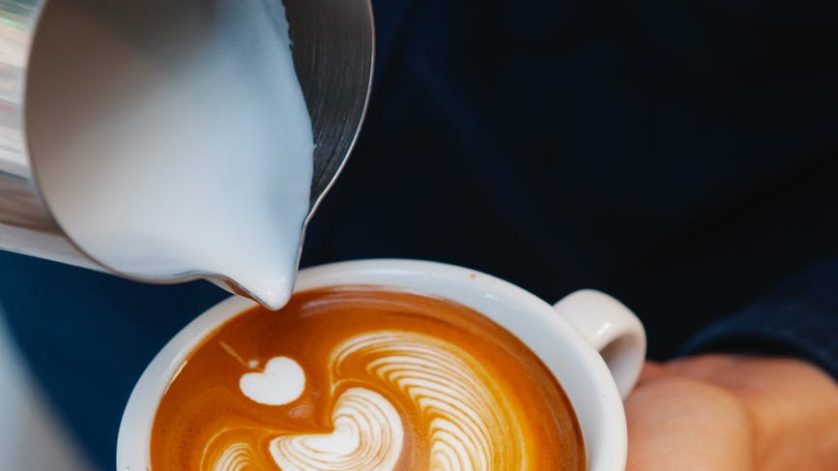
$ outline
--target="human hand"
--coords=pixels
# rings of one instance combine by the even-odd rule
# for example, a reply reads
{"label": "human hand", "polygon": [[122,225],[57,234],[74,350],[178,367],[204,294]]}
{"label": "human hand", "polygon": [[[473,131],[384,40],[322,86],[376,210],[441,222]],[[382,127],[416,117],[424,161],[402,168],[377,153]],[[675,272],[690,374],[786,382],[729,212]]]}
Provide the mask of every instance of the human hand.
{"label": "human hand", "polygon": [[626,402],[629,437],[628,471],[786,471],[790,470],[833,471],[838,465],[838,385],[821,370],[802,361],[792,359],[727,355],[706,355],[678,360],[665,364],[647,363],[638,385]]}

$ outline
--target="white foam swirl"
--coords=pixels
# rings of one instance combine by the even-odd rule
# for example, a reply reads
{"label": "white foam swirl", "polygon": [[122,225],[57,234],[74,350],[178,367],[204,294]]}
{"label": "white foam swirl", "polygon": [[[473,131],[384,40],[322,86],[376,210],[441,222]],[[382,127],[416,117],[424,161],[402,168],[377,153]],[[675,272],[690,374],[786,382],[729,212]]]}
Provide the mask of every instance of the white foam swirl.
{"label": "white foam swirl", "polygon": [[[417,445],[428,454],[420,459],[432,471],[470,471],[527,469],[525,446],[520,426],[505,396],[481,363],[460,347],[431,336],[410,332],[382,331],[355,336],[337,346],[330,356],[329,375],[333,391],[339,390],[343,381],[362,382],[370,387],[349,387],[338,396],[332,414],[332,433],[303,435],[285,434],[271,440],[267,448],[275,464],[284,471],[322,470],[329,471],[369,470],[374,471],[392,471],[400,461],[405,441],[404,423],[409,423],[418,443],[427,442],[427,447]],[[251,445],[240,442],[229,446],[213,462],[213,471],[239,471],[252,466],[256,459]],[[399,403],[410,411],[410,416],[403,419],[394,405],[373,388],[392,397],[401,397]]]}
{"label": "white foam swirl", "polygon": [[395,466],[401,453],[404,434],[402,423],[398,413],[391,403],[379,394],[363,388],[351,388],[344,392],[337,401],[333,418],[334,431],[330,434],[285,436],[274,439],[270,444],[270,453],[277,465],[284,471],[307,471],[312,470],[337,471],[362,470],[379,471],[391,471]]}
{"label": "white foam swirl", "polygon": [[213,471],[244,471],[249,468],[251,469],[255,467],[254,454],[251,446],[245,443],[234,443],[225,449],[217,459],[212,467]]}
{"label": "white foam swirl", "polygon": [[476,470],[499,469],[514,462],[523,467],[523,442],[517,423],[508,411],[503,394],[492,385],[491,377],[477,361],[461,348],[430,336],[407,332],[375,332],[354,337],[335,350],[332,357],[334,377],[339,380],[343,375],[342,366],[360,361],[366,365],[367,372],[379,378],[409,397],[421,417],[428,425],[427,435],[430,445],[429,468],[433,470]]}

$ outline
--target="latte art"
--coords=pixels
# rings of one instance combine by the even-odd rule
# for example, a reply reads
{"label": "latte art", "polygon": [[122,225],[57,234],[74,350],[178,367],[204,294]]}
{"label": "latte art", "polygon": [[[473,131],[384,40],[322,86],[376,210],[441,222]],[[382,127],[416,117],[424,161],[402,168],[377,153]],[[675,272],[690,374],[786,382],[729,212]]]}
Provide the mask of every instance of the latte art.
{"label": "latte art", "polygon": [[427,425],[426,435],[430,446],[429,467],[435,470],[474,470],[503,469],[503,463],[517,463],[521,460],[517,452],[523,445],[516,417],[509,413],[509,408],[501,392],[494,389],[490,382],[491,378],[477,361],[460,348],[429,336],[405,332],[382,332],[359,336],[340,346],[333,356],[333,375],[338,379],[351,373],[355,362],[386,387],[406,397],[414,408],[411,412]]}
{"label": "latte art", "polygon": [[248,398],[258,403],[268,405],[277,406],[291,403],[298,399],[305,389],[305,373],[297,362],[289,358],[277,357],[268,361],[263,372],[252,372],[244,374],[239,381],[240,390]]}
{"label": "latte art", "polygon": [[276,314],[256,308],[229,322],[204,342],[187,361],[161,401],[152,435],[152,470],[240,471],[253,470],[384,470],[472,471],[493,470],[584,470],[581,434],[561,389],[540,361],[511,334],[465,307],[412,294],[356,288],[341,288],[297,294],[285,309]]}
{"label": "latte art", "polygon": [[244,471],[255,466],[255,462],[253,450],[248,444],[242,443],[236,443],[227,448],[214,463],[211,468],[214,471]]}
{"label": "latte art", "polygon": [[393,470],[401,452],[404,434],[401,421],[397,411],[386,399],[374,392],[360,388],[352,388],[343,393],[337,402],[334,417],[334,430],[331,434],[287,437],[279,437],[270,443],[270,452],[276,464],[284,471],[306,471],[316,469],[334,471],[367,470]]}

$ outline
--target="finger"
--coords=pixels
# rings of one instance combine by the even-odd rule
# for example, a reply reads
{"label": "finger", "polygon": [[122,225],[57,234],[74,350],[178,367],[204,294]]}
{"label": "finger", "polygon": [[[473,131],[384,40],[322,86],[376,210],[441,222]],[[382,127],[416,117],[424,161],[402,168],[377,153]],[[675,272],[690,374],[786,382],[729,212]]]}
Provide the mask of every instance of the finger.
{"label": "finger", "polygon": [[642,369],[641,374],[638,380],[638,386],[655,379],[661,375],[663,370],[663,366],[656,362],[647,361]]}
{"label": "finger", "polygon": [[710,380],[716,377],[720,371],[726,370],[740,361],[740,356],[724,354],[703,354],[694,356],[679,358],[667,363],[665,367],[667,374],[672,375],[676,375],[698,380]]}
{"label": "finger", "polygon": [[661,378],[638,388],[626,403],[629,437],[628,471],[739,471],[751,469],[752,451],[749,419],[741,403],[731,394],[719,388],[688,379],[674,378]]}

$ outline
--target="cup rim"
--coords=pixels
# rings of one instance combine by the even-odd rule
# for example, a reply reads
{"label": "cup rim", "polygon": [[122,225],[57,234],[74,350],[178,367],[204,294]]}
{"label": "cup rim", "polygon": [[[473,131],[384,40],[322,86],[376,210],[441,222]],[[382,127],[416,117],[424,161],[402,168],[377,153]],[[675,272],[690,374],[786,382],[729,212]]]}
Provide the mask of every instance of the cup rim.
{"label": "cup rim", "polygon": [[[624,469],[627,451],[627,429],[622,401],[613,378],[599,354],[576,328],[554,310],[550,304],[514,284],[478,271],[444,263],[403,259],[368,259],[333,263],[303,269],[299,273],[294,293],[325,287],[352,284],[365,284],[410,290],[447,299],[473,307],[467,300],[440,292],[432,286],[449,286],[452,291],[470,284],[473,291],[476,286],[493,302],[507,301],[508,307],[542,318],[555,330],[556,336],[580,354],[574,361],[579,364],[577,370],[585,370],[595,388],[604,421],[590,426],[596,427],[598,439],[597,448],[599,455],[595,469],[588,454],[588,471]],[[117,445],[117,470],[124,471],[135,469],[139,465],[150,466],[150,439],[157,407],[169,384],[190,354],[209,335],[230,319],[257,305],[251,300],[234,296],[220,302],[199,315],[183,328],[159,351],[138,380],[126,405],[119,429]],[[527,339],[511,331],[547,365],[551,362],[533,350]],[[548,368],[564,388],[565,379],[559,378],[552,368]],[[586,455],[593,447],[585,441]],[[492,316],[475,309],[481,314],[496,322]],[[137,450],[137,443],[143,443],[142,450]],[[372,282],[391,279],[395,282]],[[141,454],[145,461],[138,464]]]}

